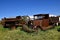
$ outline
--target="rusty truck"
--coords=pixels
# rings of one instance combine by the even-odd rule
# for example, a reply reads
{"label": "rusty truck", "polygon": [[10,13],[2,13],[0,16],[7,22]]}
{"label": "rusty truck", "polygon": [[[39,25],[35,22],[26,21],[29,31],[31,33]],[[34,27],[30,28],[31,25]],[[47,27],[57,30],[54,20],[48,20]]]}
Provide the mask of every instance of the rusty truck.
{"label": "rusty truck", "polygon": [[[44,30],[46,30],[53,27],[53,25],[55,25],[58,21],[59,23],[58,19],[59,21],[58,17],[54,18],[56,17],[49,17],[49,14],[35,14],[37,15],[32,15],[34,16],[33,20],[30,20],[30,17],[28,21],[26,20],[22,20],[24,19],[20,16],[15,17],[17,18],[4,18],[2,19],[2,23],[5,28],[9,28],[14,29],[18,26],[26,25],[27,23],[27,26],[29,26],[33,29],[41,28],[39,29]],[[26,21],[27,21],[28,22],[26,22]],[[52,26],[51,27],[51,25],[52,25]]]}

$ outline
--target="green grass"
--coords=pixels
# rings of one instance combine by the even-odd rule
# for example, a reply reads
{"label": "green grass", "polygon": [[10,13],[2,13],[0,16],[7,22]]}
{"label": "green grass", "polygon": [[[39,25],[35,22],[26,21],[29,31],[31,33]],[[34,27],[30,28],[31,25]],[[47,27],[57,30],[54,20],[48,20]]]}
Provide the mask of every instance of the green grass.
{"label": "green grass", "polygon": [[25,32],[20,30],[20,28],[14,29],[16,30],[11,30],[3,28],[0,24],[0,40],[60,40],[60,32],[57,31],[58,28],[60,28],[60,26],[56,26],[55,28],[44,31],[41,31],[39,28],[38,32],[30,33]]}

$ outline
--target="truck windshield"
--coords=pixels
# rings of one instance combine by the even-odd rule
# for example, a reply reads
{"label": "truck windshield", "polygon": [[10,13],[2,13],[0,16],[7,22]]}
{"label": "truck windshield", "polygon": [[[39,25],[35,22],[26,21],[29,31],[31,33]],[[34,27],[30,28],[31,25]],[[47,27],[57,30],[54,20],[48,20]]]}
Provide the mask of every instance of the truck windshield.
{"label": "truck windshield", "polygon": [[44,18],[44,16],[35,16],[35,19],[40,19]]}

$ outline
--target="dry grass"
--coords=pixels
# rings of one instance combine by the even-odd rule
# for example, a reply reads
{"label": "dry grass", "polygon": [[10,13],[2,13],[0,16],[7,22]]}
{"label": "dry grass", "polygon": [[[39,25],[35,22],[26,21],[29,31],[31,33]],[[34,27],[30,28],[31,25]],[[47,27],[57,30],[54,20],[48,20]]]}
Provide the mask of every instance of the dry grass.
{"label": "dry grass", "polygon": [[58,28],[60,28],[60,26],[58,26],[52,29],[50,29],[46,31],[41,31],[39,28],[38,32],[30,33],[25,32],[20,30],[20,28],[19,28],[15,30],[11,30],[3,28],[0,24],[0,40],[60,40],[60,32],[57,31]]}

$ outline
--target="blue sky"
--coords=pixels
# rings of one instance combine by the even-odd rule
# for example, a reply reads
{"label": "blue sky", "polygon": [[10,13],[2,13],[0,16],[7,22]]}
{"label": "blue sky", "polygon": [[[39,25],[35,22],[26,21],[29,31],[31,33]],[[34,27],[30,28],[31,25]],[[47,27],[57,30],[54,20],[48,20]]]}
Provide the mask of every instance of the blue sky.
{"label": "blue sky", "polygon": [[21,16],[26,15],[31,15],[29,16],[36,14],[47,13],[55,15],[60,15],[60,0],[0,0],[0,18],[7,17],[11,17],[21,15]]}

